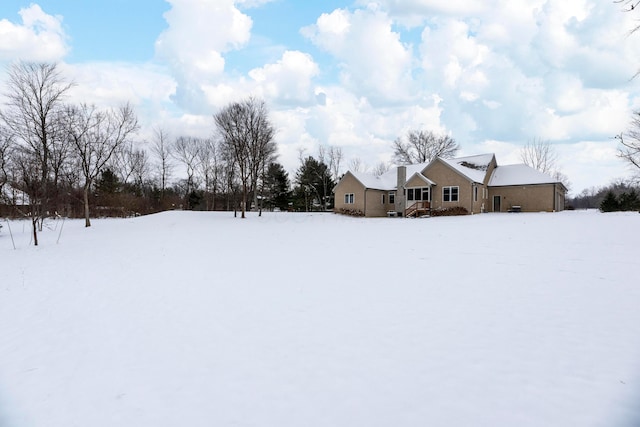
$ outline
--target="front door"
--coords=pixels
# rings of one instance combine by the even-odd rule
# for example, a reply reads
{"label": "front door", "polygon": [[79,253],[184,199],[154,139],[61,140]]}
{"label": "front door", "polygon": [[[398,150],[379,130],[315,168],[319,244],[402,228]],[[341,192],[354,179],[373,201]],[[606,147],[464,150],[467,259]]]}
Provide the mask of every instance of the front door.
{"label": "front door", "polygon": [[496,212],[500,212],[501,210],[501,196],[494,196],[493,201],[493,211]]}

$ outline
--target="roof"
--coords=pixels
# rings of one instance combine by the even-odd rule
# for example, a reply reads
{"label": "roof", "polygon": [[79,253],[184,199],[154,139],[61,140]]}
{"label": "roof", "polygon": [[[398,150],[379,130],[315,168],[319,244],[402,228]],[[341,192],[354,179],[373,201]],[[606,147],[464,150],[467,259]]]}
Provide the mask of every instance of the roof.
{"label": "roof", "polygon": [[365,188],[383,190],[395,190],[397,182],[396,174],[396,170],[392,169],[384,174],[377,176],[372,174],[359,172],[350,172],[359,182],[363,184]]}
{"label": "roof", "polygon": [[[368,173],[349,171],[353,176],[368,189],[373,189],[389,191],[395,191],[397,188],[397,167],[394,167],[380,176]],[[419,163],[421,164],[406,165],[406,177],[410,177],[418,173],[420,173],[427,167],[428,163]],[[423,174],[422,179],[429,181]]]}
{"label": "roof", "polygon": [[436,183],[431,180],[424,175],[420,172],[415,172],[414,174],[408,177],[406,181],[408,182],[409,181],[415,176],[419,177],[419,178],[427,184],[434,185],[436,185]]}
{"label": "roof", "polygon": [[438,158],[442,161],[467,178],[474,182],[480,183],[484,182],[489,165],[494,158],[493,152],[488,154],[484,154],[450,159]]}
{"label": "roof", "polygon": [[405,165],[407,174],[406,175],[407,177],[411,177],[417,173],[421,173],[429,164],[430,163],[418,163],[420,164]]}
{"label": "roof", "polygon": [[554,183],[558,183],[559,181],[547,174],[541,172],[524,164],[516,164],[510,165],[499,166],[495,168],[493,173],[489,182],[489,186],[501,186],[524,185],[547,184]]}

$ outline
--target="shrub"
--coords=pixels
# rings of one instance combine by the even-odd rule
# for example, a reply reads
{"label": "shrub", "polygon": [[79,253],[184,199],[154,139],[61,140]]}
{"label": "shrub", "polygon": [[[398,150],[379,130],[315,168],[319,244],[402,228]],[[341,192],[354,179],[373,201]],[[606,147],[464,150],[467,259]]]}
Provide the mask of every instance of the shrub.
{"label": "shrub", "polygon": [[335,213],[352,216],[359,217],[363,217],[365,213],[357,209],[349,209],[341,208],[336,210],[335,209]]}
{"label": "shrub", "polygon": [[437,209],[431,211],[431,216],[449,216],[468,215],[469,213],[467,209],[463,207],[457,206],[459,207],[452,207]]}
{"label": "shrub", "polygon": [[635,189],[631,188],[628,192],[624,192],[619,196],[619,200],[620,210],[625,211],[632,211],[640,209],[640,200],[638,194]]}
{"label": "shrub", "polygon": [[606,194],[600,205],[600,210],[603,212],[609,212],[616,211],[620,210],[620,204],[617,199],[614,193],[610,189]]}

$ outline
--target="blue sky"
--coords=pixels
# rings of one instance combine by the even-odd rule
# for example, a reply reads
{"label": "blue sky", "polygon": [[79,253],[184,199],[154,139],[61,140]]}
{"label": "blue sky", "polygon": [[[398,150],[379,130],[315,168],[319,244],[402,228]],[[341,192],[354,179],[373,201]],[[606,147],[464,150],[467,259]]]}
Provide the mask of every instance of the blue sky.
{"label": "blue sky", "polygon": [[391,160],[391,142],[411,129],[426,129],[451,135],[462,145],[461,155],[495,152],[500,165],[519,162],[519,150],[530,139],[550,140],[559,154],[558,167],[571,180],[574,193],[632,173],[617,157],[614,135],[626,129],[633,110],[640,108],[639,81],[630,79],[640,66],[640,38],[626,36],[634,24],[634,15],[622,13],[618,6],[599,0],[489,0],[485,2],[438,0],[333,0],[321,1],[271,0],[76,0],[1,0],[0,5],[0,66],[19,60],[58,62],[68,77],[77,83],[71,100],[107,106],[129,101],[136,107],[142,126],[140,140],[149,139],[153,129],[161,125],[173,135],[209,136],[213,129],[211,115],[228,103],[250,95],[265,98],[278,131],[280,160],[291,173],[296,169],[299,153],[316,154],[320,145],[340,146],[344,153],[343,171],[356,159],[370,168]]}
{"label": "blue sky", "polygon": [[0,17],[16,22],[20,20],[19,10],[28,7],[32,4],[38,4],[46,13],[63,16],[63,25],[71,46],[70,54],[64,59],[72,62],[83,61],[131,61],[137,62],[153,60],[154,55],[154,43],[157,36],[167,25],[162,15],[171,6],[162,0],[139,0],[135,1],[125,0],[99,0],[95,1],[79,0],[43,0],[39,1],[3,0],[0,4]]}

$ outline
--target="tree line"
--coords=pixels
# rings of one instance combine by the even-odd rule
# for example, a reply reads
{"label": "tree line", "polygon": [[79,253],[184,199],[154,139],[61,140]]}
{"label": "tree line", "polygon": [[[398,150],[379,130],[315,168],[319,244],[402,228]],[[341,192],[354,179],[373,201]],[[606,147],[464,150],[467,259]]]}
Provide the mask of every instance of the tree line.
{"label": "tree line", "polygon": [[640,187],[636,178],[623,180],[623,179],[616,180],[605,186],[585,189],[580,193],[567,201],[568,209],[598,209],[603,212],[624,211],[640,211]]}
{"label": "tree line", "polygon": [[[84,217],[86,227],[91,226],[91,217],[143,214],[174,208],[205,210],[235,210],[243,217],[248,209],[323,210],[331,207],[331,193],[338,176],[342,154],[339,148],[324,146],[316,156],[300,156],[300,165],[292,181],[277,159],[276,133],[264,101],[252,97],[229,104],[212,116],[212,136],[208,138],[180,135],[173,137],[163,128],[156,128],[150,141],[141,141],[138,132],[140,127],[134,108],[128,103],[115,108],[101,108],[89,103],[67,103],[67,96],[75,84],[65,79],[56,64],[19,62],[9,66],[7,83],[3,92],[6,102],[0,108],[0,215],[27,218],[31,220],[35,245],[44,219],[51,216]],[[175,173],[178,166],[185,172]]]}

